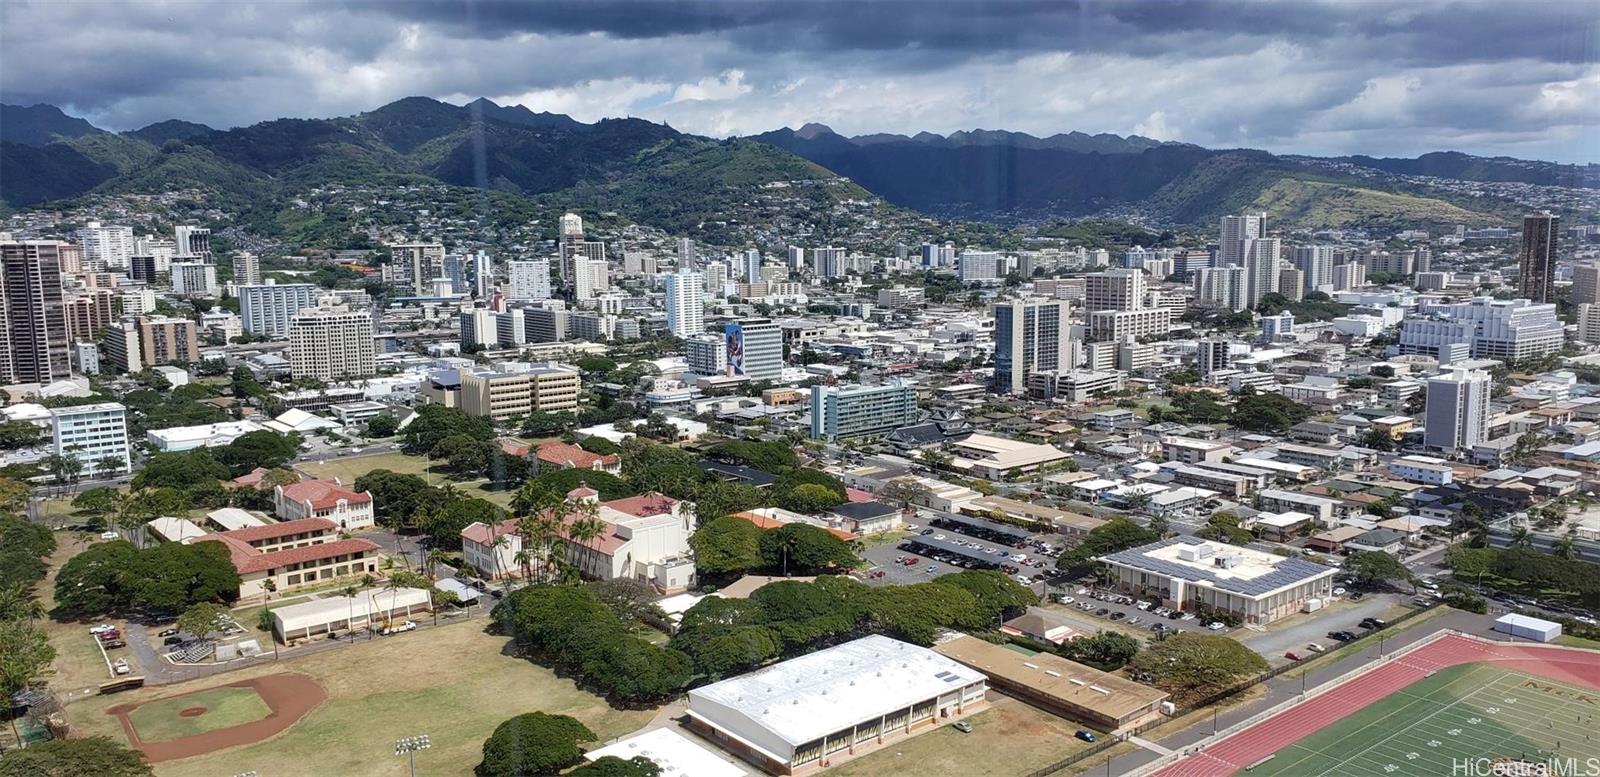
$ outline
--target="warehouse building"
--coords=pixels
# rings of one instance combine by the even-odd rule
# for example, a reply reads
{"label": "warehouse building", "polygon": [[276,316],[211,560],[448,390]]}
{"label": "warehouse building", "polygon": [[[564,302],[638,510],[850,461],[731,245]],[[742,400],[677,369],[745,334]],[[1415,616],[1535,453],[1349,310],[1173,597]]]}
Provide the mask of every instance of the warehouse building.
{"label": "warehouse building", "polygon": [[359,591],[353,596],[325,595],[321,598],[298,604],[276,607],[271,610],[274,634],[281,643],[290,644],[323,634],[352,632],[372,628],[380,628],[391,622],[398,623],[413,615],[428,612],[431,608],[431,595],[426,589],[401,587],[393,589],[372,588]]}
{"label": "warehouse building", "polygon": [[1110,732],[1137,725],[1160,713],[1168,693],[1047,653],[1029,655],[970,636],[965,636],[935,646],[934,650],[986,675],[991,686],[1067,718]]}
{"label": "warehouse building", "polygon": [[689,691],[688,726],[715,743],[772,774],[803,774],[818,771],[905,737],[918,734],[987,707],[985,675],[933,651],[876,634],[785,661],[748,674]]}

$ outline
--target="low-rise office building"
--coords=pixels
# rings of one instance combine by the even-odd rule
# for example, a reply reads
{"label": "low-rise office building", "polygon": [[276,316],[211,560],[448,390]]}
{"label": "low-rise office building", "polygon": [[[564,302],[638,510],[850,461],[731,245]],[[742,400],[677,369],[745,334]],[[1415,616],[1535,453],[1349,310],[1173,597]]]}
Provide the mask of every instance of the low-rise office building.
{"label": "low-rise office building", "polygon": [[1330,597],[1336,569],[1296,557],[1283,557],[1249,548],[1218,544],[1192,537],[1175,537],[1096,558],[1111,569],[1114,588],[1134,595],[1159,597],[1167,607],[1188,611],[1202,609],[1232,613],[1248,624],[1265,624],[1300,611],[1307,599]]}

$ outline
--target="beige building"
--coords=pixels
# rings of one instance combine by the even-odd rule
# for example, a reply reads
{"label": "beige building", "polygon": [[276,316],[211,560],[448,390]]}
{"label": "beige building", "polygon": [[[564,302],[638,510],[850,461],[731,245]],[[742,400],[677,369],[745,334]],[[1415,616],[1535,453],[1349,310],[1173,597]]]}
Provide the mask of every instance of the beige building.
{"label": "beige building", "polygon": [[502,420],[536,411],[556,412],[576,410],[581,376],[575,368],[552,363],[526,372],[476,372],[464,371],[460,374],[459,407],[469,415]]}
{"label": "beige building", "polygon": [[198,325],[192,320],[162,316],[148,316],[137,319],[135,325],[137,330],[144,366],[148,367],[174,363],[194,363],[199,361],[198,336]]}
{"label": "beige building", "polygon": [[316,307],[303,309],[292,318],[289,329],[291,374],[296,378],[309,377],[324,381],[371,376],[376,372],[376,350],[371,312],[353,309],[343,305],[330,305],[325,302]]}
{"label": "beige building", "polygon": [[323,518],[307,518],[216,533],[199,538],[194,542],[220,542],[227,548],[232,562],[241,577],[240,596],[247,599],[267,594],[266,581],[272,580],[275,592],[286,592],[299,587],[348,577],[378,573],[380,546],[366,539],[340,539],[333,522]]}

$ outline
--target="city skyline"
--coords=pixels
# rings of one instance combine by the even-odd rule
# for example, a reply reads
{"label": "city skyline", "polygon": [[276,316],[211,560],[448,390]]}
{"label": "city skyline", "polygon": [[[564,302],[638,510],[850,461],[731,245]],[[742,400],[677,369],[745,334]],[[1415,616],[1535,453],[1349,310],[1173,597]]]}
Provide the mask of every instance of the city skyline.
{"label": "city skyline", "polygon": [[[0,8],[0,99],[12,104],[51,103],[109,129],[126,130],[173,117],[224,128],[280,117],[325,117],[353,114],[413,94],[462,103],[480,97],[588,120],[631,115],[707,136],[746,135],[816,120],[847,134],[1004,129],[1042,135],[1073,131],[1135,134],[1214,147],[1253,147],[1279,152],[1410,156],[1437,149],[1572,162],[1600,162],[1600,63],[1592,5],[1580,2],[1525,5],[1414,3],[1379,14],[1371,6],[1330,3],[1260,3],[1239,14],[1229,4],[882,4],[825,6],[789,3],[636,5],[628,3],[270,5],[6,5]],[[194,30],[203,28],[207,45],[192,45]]]}

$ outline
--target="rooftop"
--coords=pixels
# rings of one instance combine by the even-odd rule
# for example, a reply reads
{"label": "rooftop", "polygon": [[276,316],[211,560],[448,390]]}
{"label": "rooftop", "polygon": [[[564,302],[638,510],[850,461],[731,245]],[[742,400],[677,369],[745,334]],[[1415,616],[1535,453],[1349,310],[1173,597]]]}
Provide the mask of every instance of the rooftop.
{"label": "rooftop", "polygon": [[[1282,557],[1258,550],[1210,542],[1192,537],[1176,537],[1098,557],[1102,560],[1131,568],[1147,570],[1163,575],[1248,596],[1257,596],[1324,575],[1332,575],[1336,569],[1295,557]],[[1220,559],[1229,559],[1224,566]]]}
{"label": "rooftop", "polygon": [[998,679],[1028,687],[1045,696],[1118,720],[1152,707],[1169,696],[1165,692],[1047,653],[1028,655],[968,635],[936,646],[935,651]]}
{"label": "rooftop", "polygon": [[691,713],[698,698],[737,712],[792,746],[802,745],[866,719],[870,719],[985,679],[984,675],[936,652],[876,634],[778,663],[750,673],[689,691]]}

